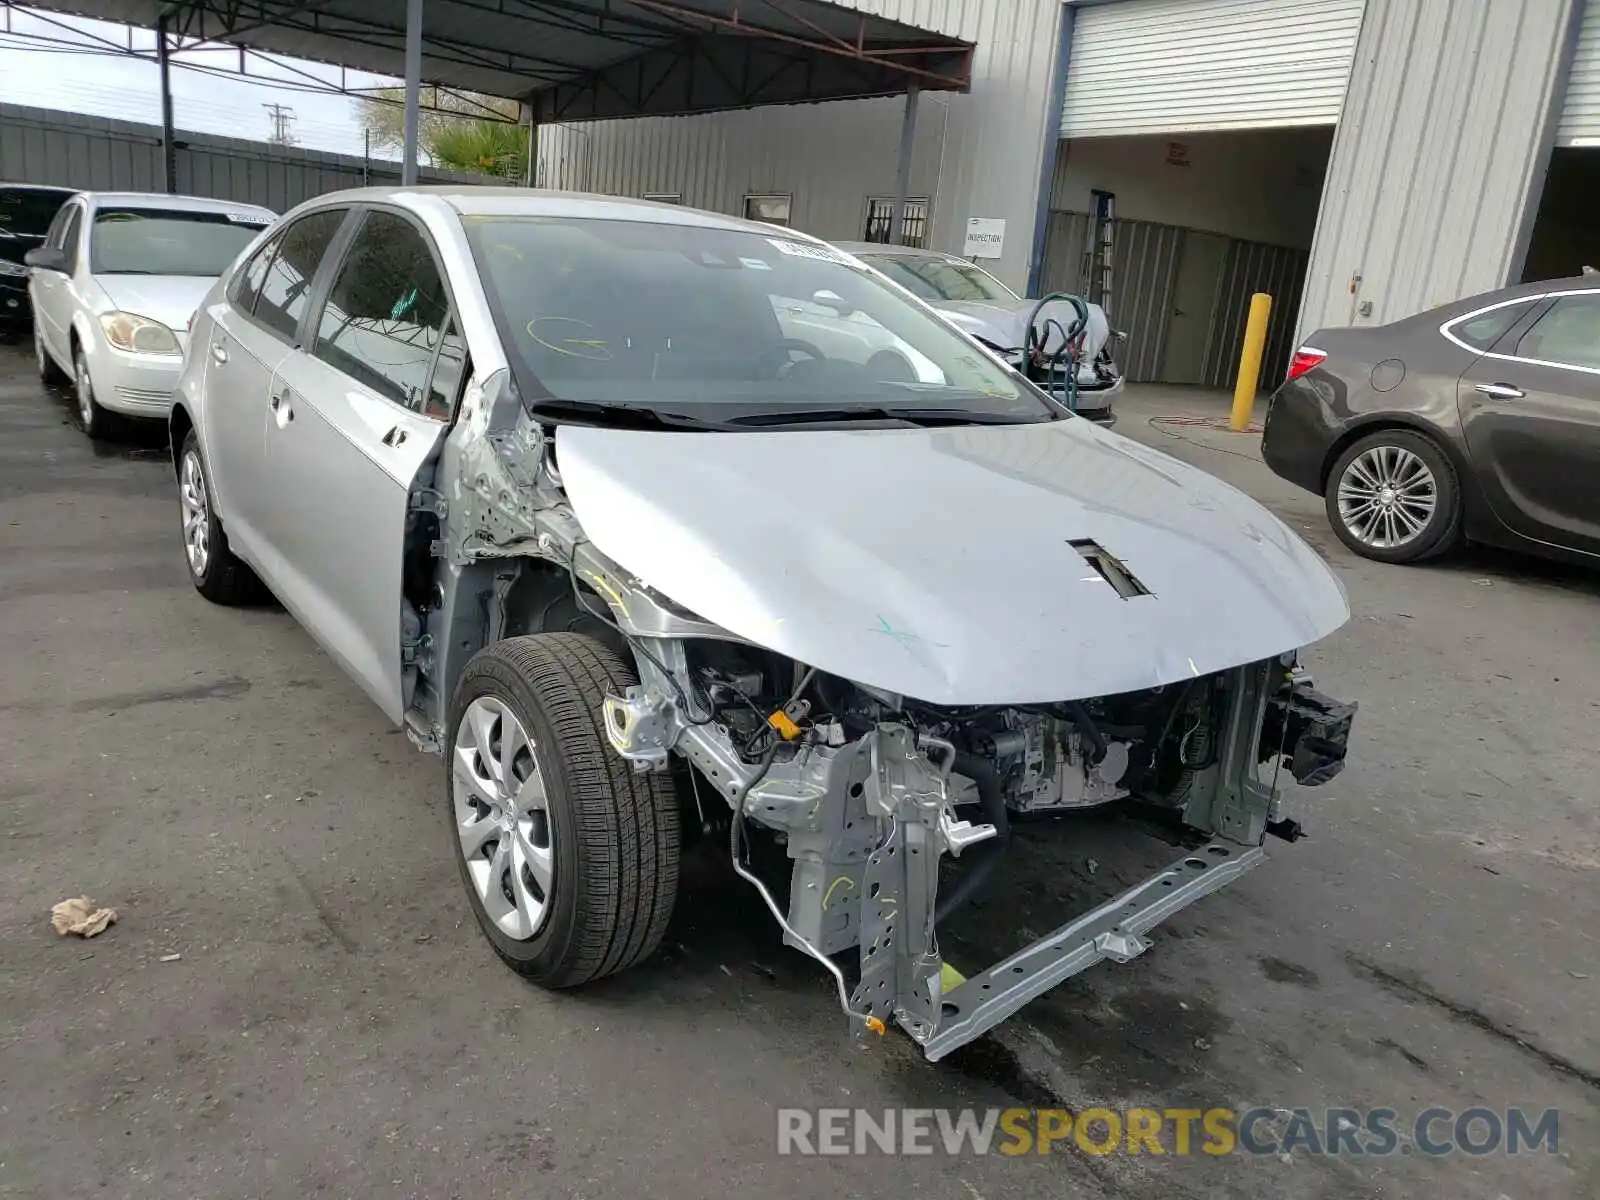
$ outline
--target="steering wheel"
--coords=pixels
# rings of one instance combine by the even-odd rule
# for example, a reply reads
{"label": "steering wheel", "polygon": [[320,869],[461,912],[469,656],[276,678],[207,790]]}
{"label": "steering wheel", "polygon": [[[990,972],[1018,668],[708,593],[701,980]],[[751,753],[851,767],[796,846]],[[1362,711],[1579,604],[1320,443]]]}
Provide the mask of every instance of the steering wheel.
{"label": "steering wheel", "polygon": [[784,338],[770,345],[759,354],[756,360],[757,367],[761,368],[761,377],[779,379],[785,376],[787,368],[794,365],[787,355],[797,352],[802,353],[815,360],[825,360],[826,356],[815,344],[800,339]]}

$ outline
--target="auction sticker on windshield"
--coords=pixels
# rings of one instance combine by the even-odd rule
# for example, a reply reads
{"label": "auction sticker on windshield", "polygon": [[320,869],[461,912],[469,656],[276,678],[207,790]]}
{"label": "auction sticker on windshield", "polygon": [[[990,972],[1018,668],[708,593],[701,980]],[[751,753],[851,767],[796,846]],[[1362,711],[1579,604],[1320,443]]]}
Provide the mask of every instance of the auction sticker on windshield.
{"label": "auction sticker on windshield", "polygon": [[255,226],[265,226],[270,224],[274,218],[264,214],[227,212],[225,216],[229,221],[234,223]]}
{"label": "auction sticker on windshield", "polygon": [[843,265],[850,265],[847,259],[841,254],[827,247],[777,239],[767,239],[780,253],[793,257],[808,258]]}

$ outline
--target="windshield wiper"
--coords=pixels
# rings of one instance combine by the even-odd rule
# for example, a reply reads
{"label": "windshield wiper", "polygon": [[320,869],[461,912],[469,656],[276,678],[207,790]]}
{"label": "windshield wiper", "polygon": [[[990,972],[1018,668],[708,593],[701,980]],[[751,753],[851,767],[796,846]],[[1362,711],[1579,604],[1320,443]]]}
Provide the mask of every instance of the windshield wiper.
{"label": "windshield wiper", "polygon": [[728,418],[728,425],[744,427],[867,422],[901,421],[920,426],[983,425],[1029,424],[1054,419],[1049,411],[1035,414],[986,412],[957,407],[875,406],[783,409],[754,412]]}
{"label": "windshield wiper", "polygon": [[681,413],[663,411],[649,407],[552,398],[527,402],[526,407],[530,416],[558,421],[566,420],[613,428],[645,430],[680,429],[709,430],[729,428],[724,423]]}

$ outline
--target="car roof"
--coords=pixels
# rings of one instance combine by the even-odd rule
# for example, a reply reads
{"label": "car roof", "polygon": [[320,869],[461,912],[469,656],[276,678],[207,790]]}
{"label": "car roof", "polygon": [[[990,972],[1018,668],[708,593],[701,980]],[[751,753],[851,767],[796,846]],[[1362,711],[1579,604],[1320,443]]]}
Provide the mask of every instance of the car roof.
{"label": "car roof", "polygon": [[64,197],[68,197],[77,194],[77,190],[53,185],[42,185],[27,183],[19,183],[0,180],[0,190],[17,191],[27,191],[60,195]]}
{"label": "car roof", "polygon": [[518,187],[439,185],[412,187],[374,187],[345,190],[316,197],[316,205],[387,202],[419,211],[442,204],[461,216],[536,216],[622,220],[757,233],[769,237],[780,235],[800,241],[821,241],[797,230],[679,205],[614,196]]}
{"label": "car roof", "polygon": [[133,208],[160,208],[170,210],[225,213],[247,211],[276,215],[272,210],[256,204],[197,196],[139,192],[83,192],[79,194],[91,208],[115,206]]}

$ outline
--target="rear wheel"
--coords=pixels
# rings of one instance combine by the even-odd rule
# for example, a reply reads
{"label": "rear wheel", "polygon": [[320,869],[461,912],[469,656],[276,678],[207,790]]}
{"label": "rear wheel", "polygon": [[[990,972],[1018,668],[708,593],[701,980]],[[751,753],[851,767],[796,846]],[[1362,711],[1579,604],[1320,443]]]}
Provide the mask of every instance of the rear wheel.
{"label": "rear wheel", "polygon": [[1392,429],[1371,434],[1348,447],[1335,464],[1325,489],[1326,512],[1336,533],[1349,548],[1366,557],[1394,564],[1418,561],[1452,550],[1461,540],[1461,508],[1459,484],[1453,466],[1442,450],[1429,438],[1412,430]]}
{"label": "rear wheel", "polygon": [[603,699],[638,683],[633,669],[603,644],[580,634],[556,633],[506,639],[481,651],[465,667],[452,704],[447,752],[447,810],[460,873],[478,924],[501,959],[518,972],[549,988],[572,987],[623,970],[651,954],[660,943],[675,901],[679,866],[679,820],[673,788],[666,774],[639,774],[611,749],[603,726]]}
{"label": "rear wheel", "polygon": [[196,433],[190,429],[180,451],[178,467],[180,508],[185,556],[192,583],[202,596],[218,605],[237,606],[264,602],[269,594],[252,569],[233,554],[219,520]]}
{"label": "rear wheel", "polygon": [[57,365],[45,346],[38,319],[35,315],[33,335],[37,369],[42,383],[49,385],[59,384],[65,381],[65,375]]}

